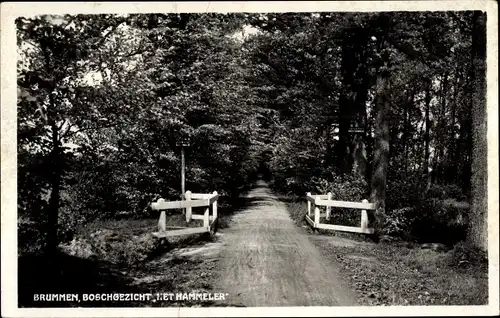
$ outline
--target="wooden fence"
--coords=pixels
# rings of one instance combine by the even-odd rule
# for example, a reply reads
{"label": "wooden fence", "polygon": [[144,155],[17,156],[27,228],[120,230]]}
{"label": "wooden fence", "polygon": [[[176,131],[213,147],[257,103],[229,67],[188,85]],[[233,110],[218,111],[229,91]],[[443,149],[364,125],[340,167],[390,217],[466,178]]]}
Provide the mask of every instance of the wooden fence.
{"label": "wooden fence", "polygon": [[[158,232],[154,232],[153,235],[159,238],[164,238],[174,236],[209,232],[214,230],[217,219],[217,205],[218,195],[215,190],[212,194],[192,193],[187,190],[184,196],[185,200],[181,201],[170,201],[168,202],[163,199],[159,199],[158,201],[151,204],[151,208],[154,210],[160,211],[160,215],[158,225]],[[188,223],[192,220],[203,220],[203,226],[199,227],[182,227],[166,231],[166,215],[165,210],[170,209],[185,209],[186,222]],[[203,214],[192,214],[192,207],[206,207]],[[210,216],[210,206],[213,213]]]}
{"label": "wooden fence", "polygon": [[[311,195],[311,193],[307,193],[307,204],[308,208],[307,213],[305,216],[306,221],[314,228],[358,233],[373,234],[374,230],[368,227],[368,217],[367,210],[375,210],[375,204],[370,203],[366,200],[359,202],[340,201],[332,200],[331,193],[324,195]],[[321,219],[323,216],[326,220],[330,220],[331,216],[331,207],[338,208],[348,208],[361,210],[361,218],[360,227],[337,225],[321,223]],[[326,207],[326,211],[324,212],[319,209],[323,206]],[[314,210],[314,220],[311,218],[312,210]]]}

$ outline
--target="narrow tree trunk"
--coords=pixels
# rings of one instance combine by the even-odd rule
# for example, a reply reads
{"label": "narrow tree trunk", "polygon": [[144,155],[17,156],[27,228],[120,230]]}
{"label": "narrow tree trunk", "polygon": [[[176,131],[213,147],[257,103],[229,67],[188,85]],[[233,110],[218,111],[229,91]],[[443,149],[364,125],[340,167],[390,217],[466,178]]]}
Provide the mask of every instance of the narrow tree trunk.
{"label": "narrow tree trunk", "polygon": [[51,192],[49,200],[47,223],[48,227],[47,232],[46,253],[51,254],[56,251],[58,244],[58,213],[60,201],[60,195],[62,176],[61,158],[59,140],[58,128],[54,119],[51,119],[52,140],[51,163],[52,167],[51,184]]}
{"label": "narrow tree trunk", "polygon": [[339,127],[338,140],[334,149],[336,158],[335,162],[336,170],[340,173],[348,173],[352,167],[350,157],[349,136],[349,132],[351,118],[350,113],[350,104],[347,98],[342,98],[341,101],[339,117]]}
{"label": "narrow tree trunk", "polygon": [[430,110],[431,92],[432,80],[429,78],[425,92],[425,121],[424,142],[425,144],[423,169],[426,177],[427,183],[426,191],[430,188],[431,184],[431,176],[429,167],[430,153],[430,127],[431,123],[430,118]]}
{"label": "narrow tree trunk", "polygon": [[341,73],[342,75],[342,88],[339,101],[339,129],[338,140],[335,149],[335,162],[336,170],[340,173],[348,173],[352,171],[353,163],[351,151],[352,150],[349,132],[353,118],[355,114],[354,79],[357,62],[351,41],[347,37],[342,45]]}
{"label": "narrow tree trunk", "polygon": [[[46,123],[50,126],[52,135],[51,142],[50,165],[51,169],[50,180],[50,185],[51,189],[48,206],[47,221],[47,227],[45,251],[48,255],[56,252],[58,244],[58,216],[60,205],[60,194],[63,180],[62,176],[63,172],[63,157],[61,143],[59,133],[59,127],[57,126],[58,114],[55,97],[53,93],[57,86],[58,80],[52,79],[48,95],[50,103],[48,109],[46,119]],[[45,62],[45,70],[49,75],[53,69],[53,64],[58,62],[52,60],[50,52],[46,47],[42,46],[42,50]],[[64,77],[60,73],[61,79]]]}
{"label": "narrow tree trunk", "polygon": [[[349,134],[349,130],[351,123],[351,112],[352,104],[348,95],[345,91],[340,99],[339,112],[339,125],[338,140],[336,144],[335,150],[335,158],[336,170],[341,173],[346,173],[350,171],[352,167],[350,160]],[[343,85],[343,91],[348,90]]]}
{"label": "narrow tree trunk", "polygon": [[467,92],[462,97],[464,105],[459,113],[459,134],[457,140],[457,144],[454,157],[454,162],[458,163],[459,171],[457,174],[457,179],[463,191],[466,192],[470,190],[470,162],[468,157],[471,145],[469,144],[471,141],[470,137],[471,125],[471,114],[470,110],[472,107],[472,86],[470,82],[470,78],[472,75],[472,67],[468,67],[468,73],[464,75],[465,81],[463,92]]}
{"label": "narrow tree trunk", "polygon": [[409,153],[408,149],[409,149],[408,145],[409,133],[408,129],[409,125],[409,111],[411,107],[413,107],[415,93],[415,89],[412,89],[407,103],[405,105],[404,111],[403,132],[402,139],[403,149],[403,153],[404,159],[403,157],[404,167],[404,177],[406,178],[408,175],[408,153]]}
{"label": "narrow tree trunk", "polygon": [[487,126],[486,103],[485,61],[486,55],[486,16],[483,12],[476,11],[474,15],[472,49],[473,73],[472,79],[473,87],[472,109],[473,127],[472,177],[472,205],[470,217],[469,229],[467,239],[471,244],[485,251],[487,250],[487,214],[488,210],[487,199],[487,169],[488,165],[487,160]]}
{"label": "narrow tree trunk", "polygon": [[437,124],[435,136],[436,148],[436,154],[433,160],[433,175],[435,176],[434,183],[441,183],[443,180],[443,173],[442,169],[446,147],[445,138],[445,129],[447,125],[446,111],[447,105],[448,76],[446,72],[441,78],[440,102],[441,106],[438,113]]}
{"label": "narrow tree trunk", "polygon": [[371,200],[375,205],[376,208],[374,216],[374,221],[375,235],[377,236],[382,232],[386,222],[385,205],[387,173],[389,157],[390,137],[389,116],[390,104],[388,95],[389,91],[389,81],[388,74],[383,73],[378,76],[376,84],[375,110],[376,114],[374,131],[375,142],[372,177],[371,182]]}
{"label": "narrow tree trunk", "polygon": [[366,178],[367,168],[367,158],[366,147],[364,141],[364,136],[356,134],[354,138],[353,163],[354,161],[353,168],[358,176],[364,179]]}
{"label": "narrow tree trunk", "polygon": [[[391,146],[389,152],[389,156],[393,158],[395,154],[397,156],[399,150],[398,147],[400,143],[398,139],[398,136],[400,131],[396,125],[393,125],[390,129],[390,140],[392,141]],[[392,120],[392,116],[390,114],[389,116],[391,117],[390,121]]]}
{"label": "narrow tree trunk", "polygon": [[353,165],[354,170],[359,176],[365,180],[367,179],[367,168],[368,162],[366,144],[366,137],[368,132],[366,103],[368,95],[368,76],[363,64],[359,67],[363,69],[358,76],[363,77],[362,82],[357,87],[357,91],[355,103],[356,114],[355,115],[357,126],[361,128],[363,132],[360,134],[356,134],[353,141]]}
{"label": "narrow tree trunk", "polygon": [[453,97],[453,101],[451,104],[451,121],[449,131],[448,151],[446,161],[446,167],[447,169],[446,174],[449,182],[454,183],[457,181],[456,177],[456,173],[452,170],[452,166],[454,168],[455,164],[453,161],[453,157],[456,151],[457,143],[455,139],[456,133],[456,128],[455,130],[456,123],[458,99],[458,92],[460,84],[459,77],[457,73],[454,88]]}

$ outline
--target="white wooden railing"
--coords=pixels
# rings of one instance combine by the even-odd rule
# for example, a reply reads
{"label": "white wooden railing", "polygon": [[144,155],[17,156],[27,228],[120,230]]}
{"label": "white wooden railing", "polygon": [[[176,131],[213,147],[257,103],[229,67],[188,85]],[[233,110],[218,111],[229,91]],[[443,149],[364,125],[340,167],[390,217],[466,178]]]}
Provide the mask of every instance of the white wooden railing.
{"label": "white wooden railing", "polygon": [[[367,202],[369,200],[362,200],[362,202],[358,202],[340,201],[332,200],[331,193],[324,195],[312,195],[309,191],[306,196],[307,202],[307,212],[305,216],[306,221],[314,228],[358,233],[373,234],[373,228],[368,227],[369,223],[367,210],[375,210],[375,204]],[[327,220],[331,219],[331,207],[338,208],[348,208],[361,210],[361,219],[359,227],[337,225],[321,223],[321,218],[323,217]],[[326,207],[326,211],[322,212],[319,208],[322,206]],[[311,217],[314,212],[314,221]]]}
{"label": "white wooden railing", "polygon": [[[151,208],[154,210],[160,211],[160,215],[158,225],[158,232],[154,232],[153,235],[160,238],[181,235],[185,235],[208,232],[212,231],[215,227],[218,215],[217,214],[217,205],[218,195],[215,190],[212,194],[194,193],[187,191],[184,195],[185,200],[181,201],[166,201],[163,199],[159,199],[158,201],[151,204]],[[192,220],[203,220],[203,226],[199,227],[180,227],[167,231],[166,220],[166,215],[165,211],[171,209],[185,209],[186,222],[188,223]],[[193,214],[192,207],[206,207],[203,214]],[[210,216],[210,207],[213,213]]]}

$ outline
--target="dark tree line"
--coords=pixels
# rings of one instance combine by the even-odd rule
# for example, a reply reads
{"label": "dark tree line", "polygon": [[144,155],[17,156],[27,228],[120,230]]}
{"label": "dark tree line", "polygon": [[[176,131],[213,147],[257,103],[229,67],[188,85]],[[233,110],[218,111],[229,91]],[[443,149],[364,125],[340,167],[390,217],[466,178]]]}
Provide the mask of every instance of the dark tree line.
{"label": "dark tree line", "polygon": [[[484,93],[480,85],[486,77],[480,61],[485,62],[484,47],[479,43],[485,37],[484,12],[430,12],[275,14],[257,17],[252,23],[264,31],[253,39],[254,52],[251,59],[261,75],[254,88],[267,95],[261,102],[272,110],[266,118],[276,128],[269,139],[273,153],[269,165],[276,189],[301,195],[310,190],[337,190],[339,181],[345,187],[348,180],[358,179],[351,188],[344,189],[346,200],[361,196],[369,199],[378,206],[375,216],[376,225],[379,230],[393,226],[400,212],[408,208],[425,210],[428,215],[418,222],[428,225],[428,231],[432,231],[431,223],[445,223],[456,218],[456,213],[475,217],[477,210],[457,212],[458,204],[449,204],[453,201],[461,202],[470,200],[472,168],[473,146],[486,150],[484,141],[473,141],[473,128],[482,127],[482,120],[473,121],[473,109],[485,110]],[[358,185],[360,179],[365,180],[365,184]],[[460,227],[467,228],[465,220]],[[485,130],[480,136],[485,139]]]}
{"label": "dark tree line", "polygon": [[[260,173],[265,172],[275,190],[302,195],[308,191],[336,190],[348,199],[361,196],[371,199],[378,207],[375,217],[378,230],[393,226],[400,209],[419,206],[430,198],[464,201],[475,198],[485,184],[484,170],[474,170],[472,193],[471,186],[472,162],[484,162],[484,154],[471,149],[486,144],[484,132],[485,108],[485,14],[478,12],[323,13],[240,14],[184,14],[43,16],[17,20],[19,53],[18,74],[18,145],[19,215],[22,222],[34,222],[38,230],[49,234],[40,243],[50,251],[77,225],[102,217],[113,217],[125,211],[142,217],[150,201],[160,196],[170,200],[180,196],[179,149],[176,145],[179,138],[189,138],[192,144],[187,150],[187,189],[194,191],[217,191],[226,197],[238,197]],[[471,238],[478,246],[484,242],[484,201],[474,199],[471,212],[466,214],[472,222]]]}

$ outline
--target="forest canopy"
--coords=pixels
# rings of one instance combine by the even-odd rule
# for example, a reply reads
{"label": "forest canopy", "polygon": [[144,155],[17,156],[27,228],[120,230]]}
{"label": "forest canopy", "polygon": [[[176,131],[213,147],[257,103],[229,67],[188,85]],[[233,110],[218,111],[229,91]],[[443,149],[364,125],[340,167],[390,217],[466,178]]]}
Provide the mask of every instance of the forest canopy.
{"label": "forest canopy", "polygon": [[[339,201],[369,199],[377,204],[376,225],[383,233],[421,238],[444,229],[465,236],[471,215],[471,184],[473,152],[473,109],[485,106],[477,87],[484,89],[484,54],[485,14],[471,11],[346,13],[338,12],[248,14],[123,14],[43,16],[17,19],[18,69],[18,209],[21,245],[54,247],[70,237],[76,227],[99,218],[113,218],[122,213],[146,218],[149,204],[156,198],[174,199],[180,197],[180,160],[178,139],[190,139],[190,147],[186,149],[186,189],[196,192],[218,192],[222,197],[238,198],[261,173],[276,192],[303,196],[307,192],[334,193]],[[26,224],[36,234],[24,233],[22,224]]]}

